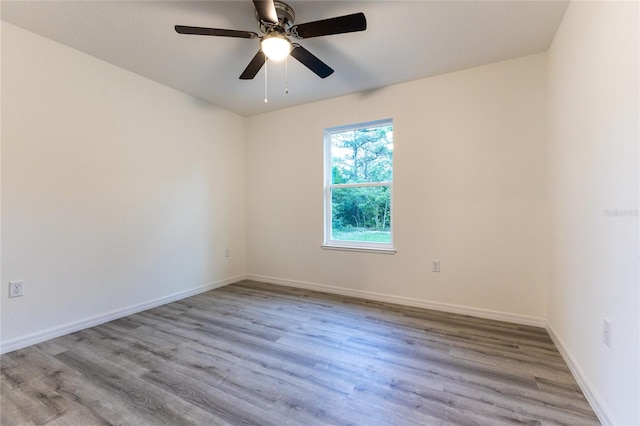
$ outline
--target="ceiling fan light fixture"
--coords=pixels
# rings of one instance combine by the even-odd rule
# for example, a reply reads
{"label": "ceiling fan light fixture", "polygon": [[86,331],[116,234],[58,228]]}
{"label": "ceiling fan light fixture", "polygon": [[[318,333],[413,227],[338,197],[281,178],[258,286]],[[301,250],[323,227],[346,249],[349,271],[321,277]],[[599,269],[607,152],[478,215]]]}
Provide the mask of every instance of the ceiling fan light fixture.
{"label": "ceiling fan light fixture", "polygon": [[272,33],[274,34],[269,34],[263,37],[261,41],[261,48],[264,54],[270,59],[275,61],[279,61],[287,57],[291,51],[292,46],[290,41],[283,35],[278,33]]}

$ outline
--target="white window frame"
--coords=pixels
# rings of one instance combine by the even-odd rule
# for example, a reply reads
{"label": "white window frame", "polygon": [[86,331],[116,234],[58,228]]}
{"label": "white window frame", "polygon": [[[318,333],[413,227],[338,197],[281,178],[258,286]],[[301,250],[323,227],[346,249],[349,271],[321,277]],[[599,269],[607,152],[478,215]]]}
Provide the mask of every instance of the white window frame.
{"label": "white window frame", "polygon": [[[324,244],[321,246],[326,249],[358,251],[369,252],[376,252],[388,254],[395,254],[396,250],[393,244],[394,217],[393,204],[393,181],[340,184],[332,184],[332,168],[331,135],[359,129],[389,126],[393,126],[393,119],[383,119],[374,121],[335,127],[325,129],[324,134],[324,204],[325,210],[324,219]],[[373,187],[385,186],[389,187],[390,193],[390,243],[381,243],[358,241],[350,241],[336,240],[332,239],[332,190],[342,188]],[[394,167],[395,159],[395,148],[392,163],[392,168]],[[395,147],[395,132],[394,134],[394,149]]]}

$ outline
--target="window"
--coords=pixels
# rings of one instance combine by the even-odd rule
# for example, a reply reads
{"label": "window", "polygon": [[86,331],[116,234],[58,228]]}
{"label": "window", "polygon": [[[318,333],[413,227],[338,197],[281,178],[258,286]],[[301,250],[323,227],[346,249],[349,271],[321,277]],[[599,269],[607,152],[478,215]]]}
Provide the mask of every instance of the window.
{"label": "window", "polygon": [[393,126],[392,119],[334,128],[325,130],[325,248],[336,248],[375,250],[393,252],[392,223],[393,149]]}

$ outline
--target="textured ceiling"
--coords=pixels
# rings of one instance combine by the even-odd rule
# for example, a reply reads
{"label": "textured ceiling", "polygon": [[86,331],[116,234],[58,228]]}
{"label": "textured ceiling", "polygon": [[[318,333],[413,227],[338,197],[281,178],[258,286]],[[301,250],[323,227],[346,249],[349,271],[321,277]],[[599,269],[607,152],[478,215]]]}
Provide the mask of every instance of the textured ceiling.
{"label": "textured ceiling", "polygon": [[288,1],[296,14],[296,24],[358,12],[365,12],[368,25],[367,31],[301,40],[301,44],[333,68],[336,73],[322,80],[295,60],[288,60],[288,96],[284,92],[286,76],[285,63],[270,62],[268,70],[269,103],[264,103],[264,68],[251,81],[239,80],[239,76],[259,48],[259,40],[183,35],[177,34],[173,28],[175,24],[258,31],[251,0],[215,1],[5,1],[1,2],[1,18],[6,21],[186,93],[246,116],[352,93],[371,90],[390,85],[544,51],[548,49],[568,5],[567,1]]}

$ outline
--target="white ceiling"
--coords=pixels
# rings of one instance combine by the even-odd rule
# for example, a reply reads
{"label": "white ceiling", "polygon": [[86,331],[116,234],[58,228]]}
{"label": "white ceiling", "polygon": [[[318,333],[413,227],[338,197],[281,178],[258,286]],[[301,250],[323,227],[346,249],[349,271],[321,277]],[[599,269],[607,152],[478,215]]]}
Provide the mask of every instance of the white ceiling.
{"label": "white ceiling", "polygon": [[269,103],[264,103],[264,67],[252,81],[239,80],[239,76],[258,49],[258,40],[176,34],[173,27],[177,24],[184,25],[258,31],[251,0],[215,1],[13,1],[2,0],[1,15],[3,20],[44,36],[103,60],[242,115],[247,116],[346,94],[372,90],[390,85],[544,51],[548,49],[568,5],[565,1],[288,1],[295,11],[297,24],[363,11],[368,23],[367,31],[302,40],[298,42],[333,68],[335,73],[323,81],[291,57],[288,63],[289,94],[285,95],[285,63],[268,63]]}

